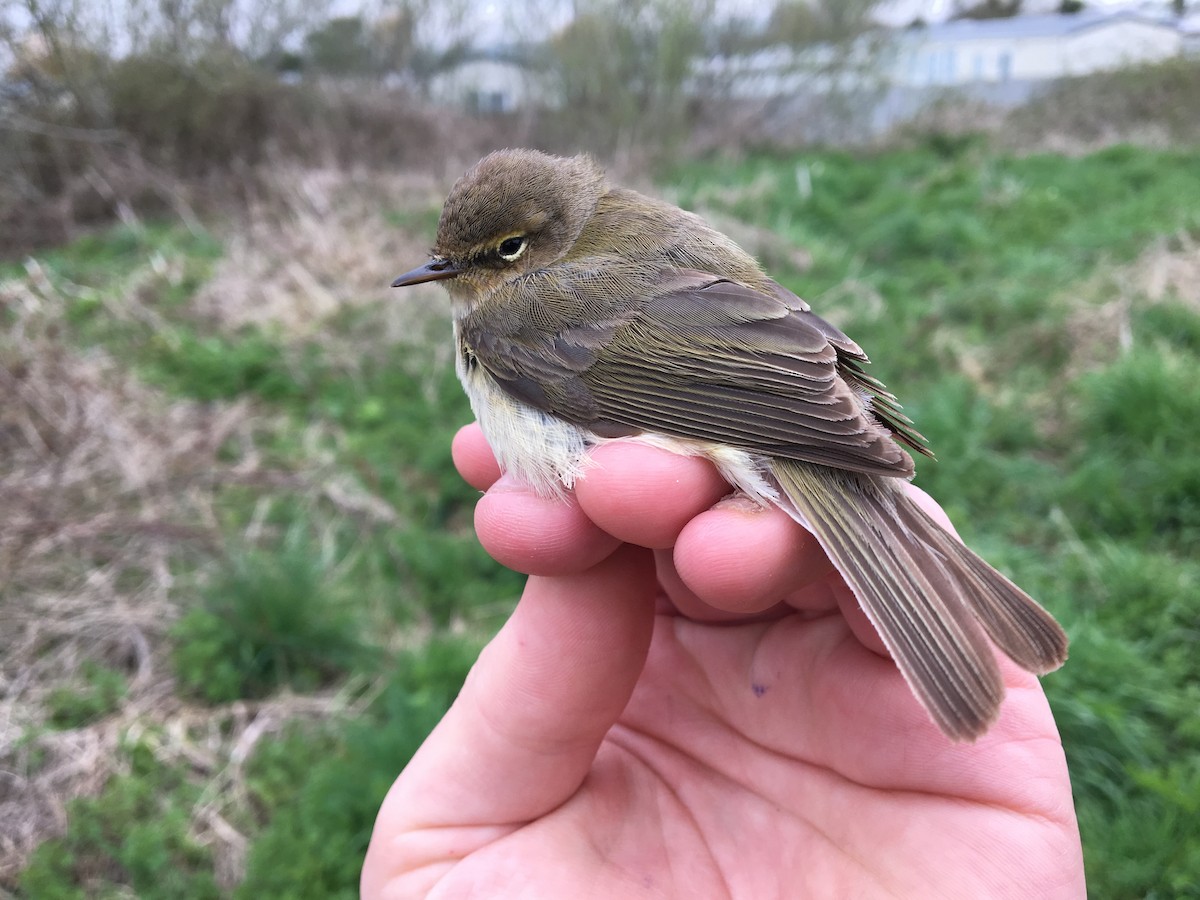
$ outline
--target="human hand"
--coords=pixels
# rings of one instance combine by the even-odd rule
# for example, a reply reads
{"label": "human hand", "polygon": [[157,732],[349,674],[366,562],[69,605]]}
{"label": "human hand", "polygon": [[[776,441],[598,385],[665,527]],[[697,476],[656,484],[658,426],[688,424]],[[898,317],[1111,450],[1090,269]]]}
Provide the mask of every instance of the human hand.
{"label": "human hand", "polygon": [[[1038,680],[1001,659],[1008,695],[998,723],[974,745],[954,744],[943,736],[915,700],[854,600],[812,539],[782,512],[724,498],[729,489],[708,463],[633,443],[605,444],[568,502],[545,501],[500,476],[478,427],[469,426],[454,441],[455,462],[468,482],[487,491],[476,509],[476,530],[486,549],[506,565],[532,574],[516,611],[476,662],[458,699],[394,784],[379,814],[362,874],[364,898],[453,897],[909,897],[1083,897],[1081,850],[1064,755]],[[913,487],[926,509],[946,522],[936,505]]]}

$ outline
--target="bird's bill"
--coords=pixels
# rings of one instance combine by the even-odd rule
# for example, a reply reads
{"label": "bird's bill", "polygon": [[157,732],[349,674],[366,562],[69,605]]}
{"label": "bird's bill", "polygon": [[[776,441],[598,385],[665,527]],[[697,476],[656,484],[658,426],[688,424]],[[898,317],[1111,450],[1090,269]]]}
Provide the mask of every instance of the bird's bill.
{"label": "bird's bill", "polygon": [[409,286],[427,282],[453,278],[460,274],[460,270],[456,268],[447,260],[435,258],[423,265],[399,276],[391,283],[391,287],[398,287]]}

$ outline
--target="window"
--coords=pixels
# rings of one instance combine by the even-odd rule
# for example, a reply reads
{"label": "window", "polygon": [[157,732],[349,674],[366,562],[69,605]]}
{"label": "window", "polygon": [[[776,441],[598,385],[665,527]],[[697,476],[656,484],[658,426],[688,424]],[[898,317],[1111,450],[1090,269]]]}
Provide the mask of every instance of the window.
{"label": "window", "polygon": [[502,114],[510,110],[513,105],[508,94],[504,91],[484,90],[473,90],[468,97],[468,108],[477,115],[493,115]]}
{"label": "window", "polygon": [[1011,73],[1012,56],[1010,51],[1002,51],[998,56],[997,65],[1000,81],[1010,81]]}

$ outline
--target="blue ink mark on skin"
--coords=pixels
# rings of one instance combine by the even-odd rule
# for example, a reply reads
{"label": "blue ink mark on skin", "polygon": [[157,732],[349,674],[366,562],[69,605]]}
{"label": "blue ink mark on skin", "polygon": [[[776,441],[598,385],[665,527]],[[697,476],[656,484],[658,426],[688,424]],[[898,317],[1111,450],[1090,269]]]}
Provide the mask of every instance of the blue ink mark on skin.
{"label": "blue ink mark on skin", "polygon": [[758,683],[752,683],[751,687],[753,692],[756,697],[762,697],[770,689],[766,685]]}

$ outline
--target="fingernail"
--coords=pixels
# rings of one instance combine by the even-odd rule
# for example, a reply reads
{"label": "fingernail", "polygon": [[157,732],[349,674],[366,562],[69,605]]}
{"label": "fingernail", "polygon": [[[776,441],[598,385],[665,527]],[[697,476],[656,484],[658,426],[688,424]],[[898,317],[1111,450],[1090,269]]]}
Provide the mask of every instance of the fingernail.
{"label": "fingernail", "polygon": [[529,486],[523,483],[508,473],[500,475],[502,476],[490,487],[488,492],[530,492]]}
{"label": "fingernail", "polygon": [[723,498],[714,505],[713,509],[730,510],[750,514],[756,514],[765,511],[767,507],[740,493],[734,493]]}

